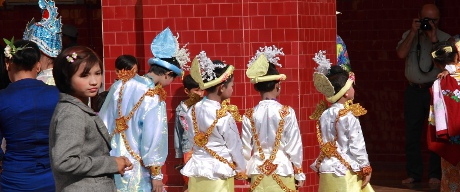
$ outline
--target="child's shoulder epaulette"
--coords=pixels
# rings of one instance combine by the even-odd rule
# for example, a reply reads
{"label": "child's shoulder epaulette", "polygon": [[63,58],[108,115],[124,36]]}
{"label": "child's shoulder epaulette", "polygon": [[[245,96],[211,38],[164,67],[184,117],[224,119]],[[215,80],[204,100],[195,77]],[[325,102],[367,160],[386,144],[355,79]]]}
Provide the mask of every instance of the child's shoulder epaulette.
{"label": "child's shoulder epaulette", "polygon": [[345,101],[344,108],[339,111],[339,117],[341,117],[345,115],[349,112],[353,112],[351,113],[356,117],[358,117],[366,114],[367,112],[368,111],[359,104],[360,103],[353,104],[353,102],[354,101],[350,100],[346,102]]}
{"label": "child's shoulder epaulette", "polygon": [[194,105],[201,100],[201,96],[195,93],[191,92],[188,94],[189,98],[188,99],[184,101],[184,103],[187,107],[188,108],[189,108]]}
{"label": "child's shoulder epaulette", "polygon": [[311,120],[319,120],[319,119],[324,111],[328,108],[328,103],[323,100],[321,100],[317,105],[314,111],[309,117]]}
{"label": "child's shoulder epaulette", "polygon": [[159,96],[159,100],[161,101],[165,101],[167,96],[167,93],[159,83],[158,85],[153,88],[153,89],[151,88],[145,93],[143,97],[147,96],[154,97],[152,96],[157,95]]}
{"label": "child's shoulder epaulette", "polygon": [[240,114],[239,113],[238,107],[235,105],[230,104],[230,99],[225,99],[227,100],[222,101],[221,105],[221,109],[218,111],[217,115],[222,117],[226,115],[226,112],[228,112],[231,114],[235,121],[240,122],[242,121],[242,118]]}

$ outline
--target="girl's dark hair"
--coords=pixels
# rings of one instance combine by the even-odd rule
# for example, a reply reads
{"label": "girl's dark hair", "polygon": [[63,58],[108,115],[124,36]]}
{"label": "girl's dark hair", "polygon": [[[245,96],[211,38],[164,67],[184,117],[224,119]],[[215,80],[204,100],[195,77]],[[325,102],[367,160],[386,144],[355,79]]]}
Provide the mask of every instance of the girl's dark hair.
{"label": "girl's dark hair", "polygon": [[[172,71],[168,69],[159,65],[154,64],[150,66],[149,73],[152,72],[156,75],[163,75],[170,71]],[[176,66],[176,67],[180,68],[180,65],[177,60],[173,57],[174,58],[160,58],[160,59]],[[178,76],[177,74],[173,72],[174,73],[169,73],[168,75],[174,78]]]}
{"label": "girl's dark hair", "polygon": [[[125,69],[126,70],[131,70],[133,67],[138,65],[138,61],[137,60],[134,56],[130,55],[121,55],[116,59],[115,64],[115,68],[119,70]],[[139,70],[139,65],[138,68]]]}
{"label": "girl's dark hair", "polygon": [[[13,54],[11,59],[7,58],[7,60],[11,60],[14,64],[12,67],[19,71],[31,71],[40,59],[41,54],[37,44],[31,41],[25,40],[18,40],[13,43],[17,51]],[[17,50],[21,48],[23,49],[19,50]]]}
{"label": "girl's dark hair", "polygon": [[[448,64],[453,63],[456,55],[457,55],[458,51],[456,47],[452,42],[448,41],[443,41],[434,45],[432,49],[436,57],[433,58],[433,61],[437,64],[444,66]],[[447,52],[447,51],[443,49],[447,47],[451,47],[452,48],[452,52]]]}
{"label": "girl's dark hair", "polygon": [[[0,53],[0,90],[6,88],[11,82],[8,75],[8,71],[6,69],[5,57],[3,53]],[[4,50],[4,47],[0,46],[1,50]]]}
{"label": "girl's dark hair", "polygon": [[184,77],[183,82],[184,88],[188,89],[189,91],[194,88],[199,88],[199,84],[192,78],[190,74],[189,74]]}
{"label": "girl's dark hair", "polygon": [[[93,66],[98,65],[101,69],[101,73],[103,73],[103,68],[102,63],[100,59],[96,53],[91,49],[87,47],[83,46],[73,46],[75,47],[70,47],[66,49],[62,52],[56,57],[55,62],[53,69],[53,76],[55,80],[56,86],[59,90],[59,91],[63,93],[72,94],[73,90],[71,86],[71,80],[72,76],[76,73],[80,66],[80,65],[84,64],[84,69],[81,75],[88,74]],[[71,57],[73,53],[77,53],[77,58],[75,59]]]}
{"label": "girl's dark hair", "polygon": [[[210,93],[211,93],[216,91],[218,86],[222,85],[222,83],[225,87],[230,83],[234,76],[232,73],[225,81],[207,89],[205,90]],[[214,68],[214,72],[217,78],[223,75],[230,65],[227,64],[226,66],[222,68],[216,67]],[[225,64],[222,61],[218,60],[214,60],[213,63],[216,64]],[[209,82],[209,81],[205,79],[204,82],[204,83]]]}
{"label": "girl's dark hair", "polygon": [[[261,82],[254,84],[254,89],[257,91],[262,93],[269,92],[275,89],[275,85],[281,81],[278,80],[275,80],[271,81]],[[271,63],[269,63],[269,67],[266,75],[279,75],[279,73],[277,70],[275,65]]]}
{"label": "girl's dark hair", "polygon": [[333,86],[334,88],[335,94],[337,94],[345,85],[349,78],[349,73],[346,71],[340,66],[334,65],[336,66],[332,66],[327,77]]}

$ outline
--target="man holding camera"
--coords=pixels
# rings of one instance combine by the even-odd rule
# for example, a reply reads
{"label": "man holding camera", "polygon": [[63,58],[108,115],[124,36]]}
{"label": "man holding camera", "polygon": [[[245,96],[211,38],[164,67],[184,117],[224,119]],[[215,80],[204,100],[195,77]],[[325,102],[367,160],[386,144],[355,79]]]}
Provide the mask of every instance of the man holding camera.
{"label": "man holding camera", "polygon": [[[446,41],[451,36],[437,28],[440,17],[439,9],[433,4],[426,4],[420,9],[419,18],[413,19],[411,29],[405,32],[398,44],[397,49],[398,58],[405,59],[405,76],[408,81],[408,85],[406,88],[404,98],[404,116],[406,135],[406,143],[405,147],[406,157],[406,170],[409,177],[401,181],[405,184],[417,182],[421,181],[423,174],[423,160],[421,150],[421,138],[424,127],[426,127],[431,97],[429,90],[433,82],[437,78],[437,74],[441,72],[441,69],[436,68],[432,62],[431,54],[432,45],[440,41]],[[429,168],[429,183],[434,184],[439,184],[441,176],[440,157],[434,153],[430,151]]]}

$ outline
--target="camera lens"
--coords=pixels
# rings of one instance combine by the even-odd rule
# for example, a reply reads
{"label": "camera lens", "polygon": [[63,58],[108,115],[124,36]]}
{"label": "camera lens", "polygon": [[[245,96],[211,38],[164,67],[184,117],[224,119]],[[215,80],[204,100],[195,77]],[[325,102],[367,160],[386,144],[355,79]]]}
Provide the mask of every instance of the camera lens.
{"label": "camera lens", "polygon": [[421,19],[420,22],[421,23],[420,28],[422,30],[426,30],[428,31],[432,29],[430,23],[429,24],[430,20],[429,18],[423,18],[425,19]]}

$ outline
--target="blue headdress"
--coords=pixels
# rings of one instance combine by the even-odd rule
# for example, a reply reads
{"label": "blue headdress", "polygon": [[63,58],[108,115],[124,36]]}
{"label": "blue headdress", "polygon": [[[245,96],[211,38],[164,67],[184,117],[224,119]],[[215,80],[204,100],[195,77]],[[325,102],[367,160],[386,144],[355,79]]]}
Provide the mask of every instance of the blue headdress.
{"label": "blue headdress", "polygon": [[[179,44],[177,40],[179,37],[174,37],[171,31],[168,27],[164,30],[153,39],[151,46],[151,50],[154,57],[148,60],[149,65],[153,65],[155,64],[166,68],[172,71],[178,75],[182,75],[184,70],[189,70],[190,67],[186,64],[191,61],[189,57],[190,54],[186,48],[187,44],[180,48],[179,49]],[[161,59],[174,59],[180,64],[180,68],[166,61]]]}
{"label": "blue headdress", "polygon": [[52,0],[39,0],[38,3],[42,11],[42,20],[36,23],[34,18],[28,23],[24,32],[23,37],[24,40],[29,40],[35,42],[43,53],[51,57],[56,57],[60,53],[62,48],[61,29],[61,17],[58,17],[57,7],[55,6],[55,2]]}

